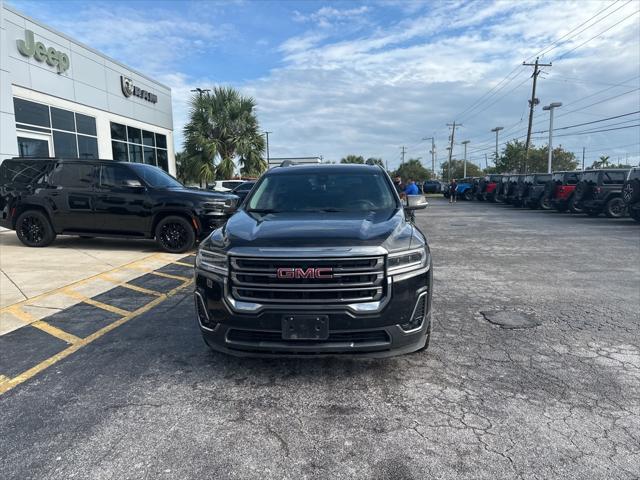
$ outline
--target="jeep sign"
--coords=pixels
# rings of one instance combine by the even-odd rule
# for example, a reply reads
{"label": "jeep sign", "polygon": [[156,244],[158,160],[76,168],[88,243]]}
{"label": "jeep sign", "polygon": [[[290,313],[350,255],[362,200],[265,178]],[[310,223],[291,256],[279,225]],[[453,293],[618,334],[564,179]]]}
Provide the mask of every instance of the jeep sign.
{"label": "jeep sign", "polygon": [[146,90],[144,90],[134,85],[132,79],[121,75],[121,88],[124,96],[128,98],[133,95],[148,101],[152,103],[157,103],[157,95],[154,94]]}
{"label": "jeep sign", "polygon": [[70,67],[70,61],[68,55],[51,47],[47,48],[42,42],[34,42],[34,33],[30,30],[25,30],[25,40],[18,39],[16,43],[19,52],[26,57],[32,57],[39,62],[46,62],[49,66],[57,67],[58,73],[63,73]]}

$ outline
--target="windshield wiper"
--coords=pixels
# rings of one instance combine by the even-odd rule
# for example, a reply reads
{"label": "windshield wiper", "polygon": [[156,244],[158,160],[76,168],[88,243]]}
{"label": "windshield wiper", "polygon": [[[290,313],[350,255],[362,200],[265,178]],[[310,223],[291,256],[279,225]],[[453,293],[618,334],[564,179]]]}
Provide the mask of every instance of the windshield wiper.
{"label": "windshield wiper", "polygon": [[316,209],[304,209],[300,211],[307,212],[319,212],[328,213],[343,212],[347,211],[346,209],[332,208],[320,208]]}

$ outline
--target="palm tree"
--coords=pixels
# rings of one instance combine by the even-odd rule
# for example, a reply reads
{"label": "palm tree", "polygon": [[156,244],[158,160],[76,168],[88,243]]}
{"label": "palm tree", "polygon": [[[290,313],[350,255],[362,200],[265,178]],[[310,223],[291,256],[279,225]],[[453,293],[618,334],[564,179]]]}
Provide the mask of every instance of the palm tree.
{"label": "palm tree", "polygon": [[347,164],[354,164],[352,163],[359,164],[364,164],[365,162],[364,157],[351,154],[350,154],[340,160],[340,163]]}
{"label": "palm tree", "polygon": [[[255,101],[250,97],[244,97],[236,90],[230,87],[215,87],[212,92],[201,95],[194,95],[191,100],[190,120],[184,128],[185,138],[185,148],[188,155],[200,159],[200,180],[208,183],[216,177],[226,179],[233,177],[235,169],[234,157],[239,157],[245,171],[258,175],[268,167],[262,158],[265,147],[264,141],[259,131],[259,126],[255,112]],[[217,167],[215,161],[219,160]]]}

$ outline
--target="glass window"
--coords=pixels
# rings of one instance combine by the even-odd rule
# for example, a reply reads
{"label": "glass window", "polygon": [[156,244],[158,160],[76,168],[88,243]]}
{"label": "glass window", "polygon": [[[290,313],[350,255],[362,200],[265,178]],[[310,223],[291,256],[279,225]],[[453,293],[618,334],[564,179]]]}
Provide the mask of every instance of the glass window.
{"label": "glass window", "polygon": [[167,151],[165,150],[157,149],[156,154],[157,152],[157,165],[165,171],[168,172],[168,158]]}
{"label": "glass window", "polygon": [[567,174],[566,179],[566,184],[569,185],[575,185],[578,183],[579,179],[577,174]]}
{"label": "glass window", "polygon": [[128,154],[128,148],[126,143],[116,141],[112,141],[112,148],[113,160],[120,161],[129,161]]}
{"label": "glass window", "polygon": [[142,143],[141,130],[136,128],[128,127],[127,126],[128,137],[128,141],[134,143],[140,144]]}
{"label": "glass window", "polygon": [[114,165],[100,166],[100,178],[99,182],[100,186],[105,188],[123,186],[127,180],[139,180],[133,172],[124,166]]}
{"label": "glass window", "polygon": [[98,150],[97,139],[94,137],[90,137],[82,135],[77,135],[78,143],[78,149],[79,153],[78,157],[82,159],[98,159]]}
{"label": "glass window", "polygon": [[51,168],[52,162],[40,162],[13,160],[9,159],[4,161],[0,165],[0,183],[5,184],[9,183],[26,184],[39,184],[46,183],[47,179],[47,175]]}
{"label": "glass window", "polygon": [[77,132],[79,133],[96,136],[97,134],[96,125],[96,121],[94,117],[76,113],[76,122]]}
{"label": "glass window", "polygon": [[74,114],[73,112],[53,107],[51,107],[51,117],[52,127],[56,129],[64,130],[72,132],[76,131],[75,125]]}
{"label": "glass window", "polygon": [[110,124],[111,136],[112,140],[118,140],[127,141],[126,126],[116,123],[111,122]]}
{"label": "glass window", "polygon": [[583,174],[582,180],[586,182],[588,182],[597,183],[598,181],[599,172],[587,172]]}
{"label": "glass window", "polygon": [[183,185],[170,175],[156,167],[145,165],[131,165],[131,168],[150,186],[157,188],[184,187]]}
{"label": "glass window", "polygon": [[353,211],[362,212],[391,210],[397,208],[395,197],[386,179],[384,174],[376,172],[366,173],[302,173],[288,172],[265,176],[254,189],[249,201],[249,210],[276,211]]}
{"label": "glass window", "polygon": [[145,147],[143,149],[143,159],[145,164],[153,165],[155,166],[156,165],[155,152],[155,148]]}
{"label": "glass window", "polygon": [[77,158],[78,154],[76,140],[76,135],[71,133],[53,131],[54,148],[54,152],[56,157],[65,158]]}
{"label": "glass window", "polygon": [[167,148],[166,136],[161,134],[157,134],[157,132],[155,135],[156,139],[156,146],[159,148]]}
{"label": "glass window", "polygon": [[155,144],[154,137],[154,133],[152,132],[142,130],[142,136],[143,144],[149,146],[153,147]]}
{"label": "glass window", "polygon": [[626,176],[626,172],[607,172],[604,176],[603,180],[604,184],[620,184],[624,182]]}
{"label": "glass window", "polygon": [[129,144],[129,161],[132,162],[139,163],[143,163],[142,148],[141,146],[137,145]]}
{"label": "glass window", "polygon": [[18,151],[19,157],[49,157],[49,141],[41,139],[36,139],[24,137],[17,137],[18,147]]}
{"label": "glass window", "polygon": [[33,102],[32,102],[17,98],[14,98],[14,109],[16,122],[24,123],[41,126],[50,127],[49,106]]}
{"label": "glass window", "polygon": [[539,184],[543,184],[551,180],[551,176],[550,174],[546,174],[544,175],[537,175],[536,178],[536,183]]}
{"label": "glass window", "polygon": [[94,166],[90,165],[86,165],[78,163],[59,163],[53,172],[51,178],[51,184],[56,186],[78,188],[89,188],[92,186]]}

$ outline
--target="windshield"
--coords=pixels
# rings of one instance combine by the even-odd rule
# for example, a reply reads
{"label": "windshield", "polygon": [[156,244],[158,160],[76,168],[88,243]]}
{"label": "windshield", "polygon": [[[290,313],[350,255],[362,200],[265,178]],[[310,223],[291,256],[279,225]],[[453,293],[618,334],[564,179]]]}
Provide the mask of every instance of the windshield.
{"label": "windshield", "polygon": [[583,174],[582,179],[583,181],[588,182],[597,183],[598,179],[599,172],[587,172]]}
{"label": "windshield", "polygon": [[537,175],[535,178],[537,183],[542,184],[540,183],[545,183],[551,180],[551,175],[549,174],[545,174],[541,175]]}
{"label": "windshield", "polygon": [[142,164],[130,164],[131,168],[140,176],[147,185],[156,188],[162,188],[183,187],[183,185],[174,178],[159,168],[154,166]]}
{"label": "windshield", "polygon": [[560,173],[556,173],[558,174],[553,174],[552,179],[555,182],[562,183],[564,179],[564,174]]}
{"label": "windshield", "polygon": [[281,173],[264,177],[254,191],[248,202],[247,211],[268,212],[327,211],[372,211],[396,209],[397,203],[383,172],[342,172],[338,173]]}
{"label": "windshield", "polygon": [[534,176],[530,175],[529,175],[524,178],[524,182],[529,183],[533,183],[534,179]]}

